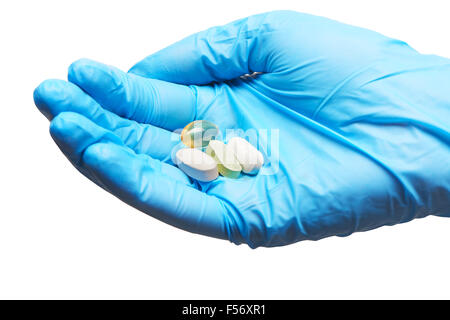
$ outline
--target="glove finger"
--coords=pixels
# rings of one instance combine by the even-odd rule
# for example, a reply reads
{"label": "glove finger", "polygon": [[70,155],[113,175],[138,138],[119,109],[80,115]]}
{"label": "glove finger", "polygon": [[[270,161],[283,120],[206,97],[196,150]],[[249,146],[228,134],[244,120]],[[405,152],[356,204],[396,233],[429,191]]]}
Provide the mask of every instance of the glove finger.
{"label": "glove finger", "polygon": [[102,106],[120,116],[137,121],[141,123],[146,123],[170,130],[182,128],[195,118],[195,108],[196,100],[194,90],[187,86],[170,83],[163,81],[145,78],[124,72],[116,68],[87,59],[82,59],[73,63],[69,68],[68,77],[69,81],[79,86],[98,102]]}
{"label": "glove finger", "polygon": [[246,74],[250,74],[254,72],[272,72],[270,59],[272,58],[270,52],[276,49],[273,45],[264,40],[264,35],[270,34],[272,28],[269,21],[271,15],[265,14],[260,14],[229,23],[223,26],[214,27],[190,36],[158,52],[147,57],[131,68],[129,72],[140,76],[158,79],[175,83],[191,85],[199,85],[230,80]]}
{"label": "glove finger", "polygon": [[84,92],[77,86],[66,81],[58,80],[46,80],[35,89],[34,94],[34,98],[36,105],[43,114],[50,120],[62,112],[68,111],[78,113],[84,116],[105,129],[111,131],[121,139],[125,145],[131,148],[137,153],[145,153],[156,159],[166,162],[171,162],[170,154],[179,141],[179,135],[151,125],[144,124],[140,124],[134,121],[122,118],[115,114],[102,108],[96,101]]}
{"label": "glove finger", "polygon": [[179,169],[145,155],[138,155],[122,144],[120,139],[111,132],[100,127],[88,119],[76,113],[68,112],[62,112],[51,121],[50,131],[53,138],[63,152],[76,168],[93,181],[125,202],[158,219],[177,227],[193,232],[224,239],[228,238],[227,233],[227,221],[224,207],[216,197],[207,195],[189,186],[189,179]]}
{"label": "glove finger", "polygon": [[228,240],[228,225],[227,214],[224,207],[218,198],[206,194],[179,181],[166,172],[166,165],[143,155],[137,155],[130,150],[116,144],[100,142],[87,147],[82,157],[84,166],[94,178],[102,184],[105,189],[123,201],[155,218],[174,226],[192,232]]}
{"label": "glove finger", "polygon": [[[102,143],[115,144],[125,149],[129,149],[133,153],[135,152],[125,146],[122,140],[114,133],[99,126],[82,115],[72,112],[61,112],[50,122],[50,132],[52,137],[61,150],[74,166],[90,178],[97,182],[86,170],[83,163],[83,155],[87,148],[92,145],[98,143]],[[150,157],[142,154],[141,157],[162,174],[166,175],[175,181],[181,182],[183,184],[191,184],[189,178],[177,168]]]}

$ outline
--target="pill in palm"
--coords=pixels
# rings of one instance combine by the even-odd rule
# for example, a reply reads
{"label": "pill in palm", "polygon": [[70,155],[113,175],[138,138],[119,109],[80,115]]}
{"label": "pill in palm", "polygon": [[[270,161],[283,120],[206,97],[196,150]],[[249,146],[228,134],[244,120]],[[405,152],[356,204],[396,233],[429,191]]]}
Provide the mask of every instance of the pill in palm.
{"label": "pill in palm", "polygon": [[217,137],[219,133],[218,127],[213,123],[209,121],[205,120],[197,120],[192,122],[185,126],[181,133],[181,139],[184,145],[190,148],[203,148],[207,146],[209,142]]}
{"label": "pill in palm", "polygon": [[206,182],[214,180],[218,177],[218,167],[216,161],[212,157],[198,149],[192,148],[184,148],[177,151],[175,158],[175,164],[186,174],[192,178],[201,181]]}
{"label": "pill in palm", "polygon": [[241,166],[244,173],[251,174],[256,174],[260,169],[264,163],[264,158],[261,152],[257,150],[254,146],[244,139],[239,137],[233,137],[228,141],[227,145],[234,153],[237,159]]}
{"label": "pill in palm", "polygon": [[212,157],[216,161],[219,173],[225,177],[232,178],[238,178],[242,169],[233,151],[226,145],[222,142],[218,140],[211,140],[205,152]]}

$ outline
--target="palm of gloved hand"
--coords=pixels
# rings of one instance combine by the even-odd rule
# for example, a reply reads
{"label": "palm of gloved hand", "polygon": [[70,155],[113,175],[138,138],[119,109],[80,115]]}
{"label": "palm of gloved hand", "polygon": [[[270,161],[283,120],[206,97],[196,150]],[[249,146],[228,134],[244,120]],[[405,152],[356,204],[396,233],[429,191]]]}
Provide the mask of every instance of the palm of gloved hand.
{"label": "palm of gloved hand", "polygon": [[[438,102],[445,97],[436,79],[449,80],[448,60],[420,55],[405,44],[368,31],[321,18],[290,12],[275,12],[248,18],[192,36],[141,61],[126,74],[117,69],[87,60],[75,62],[69,70],[69,82],[48,80],[35,91],[36,104],[51,121],[51,133],[57,144],[76,167],[89,178],[124,201],[161,220],[186,230],[256,246],[282,245],[305,239],[317,239],[332,235],[345,235],[352,232],[405,221],[429,214],[428,209],[448,203],[448,197],[433,197],[433,190],[448,186],[444,180],[428,181],[421,170],[434,177],[436,159],[444,159],[448,152],[445,143],[418,129],[425,125],[432,133],[447,129],[434,118],[449,112]],[[171,153],[180,138],[170,131],[181,128],[194,119],[206,119],[216,123],[223,132],[227,129],[260,130],[259,141],[265,147],[266,165],[258,176],[244,176],[235,180],[221,177],[210,183],[196,183],[171,164]],[[423,86],[429,76],[435,80],[434,86],[427,89],[427,94],[437,97],[438,103],[424,115],[413,102],[425,95],[409,90],[411,86]],[[420,156],[433,149],[435,154],[431,160]],[[434,73],[437,66],[447,67],[447,73]],[[242,74],[261,72],[254,77],[241,79]],[[416,189],[419,184],[428,186],[426,192]],[[418,73],[404,75],[418,68]]]}

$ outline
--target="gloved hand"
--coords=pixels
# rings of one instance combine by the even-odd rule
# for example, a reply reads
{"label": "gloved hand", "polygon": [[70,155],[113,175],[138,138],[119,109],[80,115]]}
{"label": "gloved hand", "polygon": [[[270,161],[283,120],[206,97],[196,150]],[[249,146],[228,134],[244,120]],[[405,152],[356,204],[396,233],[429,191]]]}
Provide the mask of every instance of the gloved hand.
{"label": "gloved hand", "polygon": [[[247,243],[250,247],[286,245],[301,240],[314,240],[333,235],[341,236],[430,215],[450,216],[450,59],[420,54],[403,42],[391,39],[377,33],[319,17],[293,12],[282,11],[253,16],[195,34],[142,60],[127,73],[106,65],[83,59],[70,65],[68,81],[46,80],[34,92],[35,104],[50,121],[51,136],[67,157],[79,171],[100,186],[129,204],[158,219],[182,229],[239,243]],[[266,174],[231,179],[220,177],[211,183],[199,183],[190,179],[171,162],[171,152],[179,140],[171,131],[183,127],[195,119],[206,119],[216,123],[223,132],[227,129],[252,129],[279,130],[279,143],[266,149]],[[254,72],[262,73],[251,77],[239,77]],[[265,143],[271,137],[258,137]]]}

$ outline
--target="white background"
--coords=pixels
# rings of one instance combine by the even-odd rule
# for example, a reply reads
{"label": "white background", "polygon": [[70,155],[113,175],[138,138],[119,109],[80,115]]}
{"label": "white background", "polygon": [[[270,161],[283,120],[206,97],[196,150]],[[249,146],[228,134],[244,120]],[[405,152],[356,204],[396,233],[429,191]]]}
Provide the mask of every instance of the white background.
{"label": "white background", "polygon": [[145,56],[183,37],[206,28],[253,14],[278,9],[291,9],[329,17],[344,22],[373,29],[392,37],[404,40],[419,51],[450,57],[450,25],[448,1],[357,1],[285,1],[281,0],[235,1],[79,1],[0,1],[0,101],[1,105],[0,196],[0,298],[211,298],[257,299],[338,298],[450,298],[450,219],[431,217],[392,227],[386,227],[344,238],[335,237],[315,242],[303,242],[280,248],[251,250],[247,247],[188,233],[164,224],[133,209],[91,183],[74,169],[60,152],[48,134],[48,122],[33,105],[32,90],[45,78],[65,78],[68,65],[77,58],[88,57],[126,69]]}

